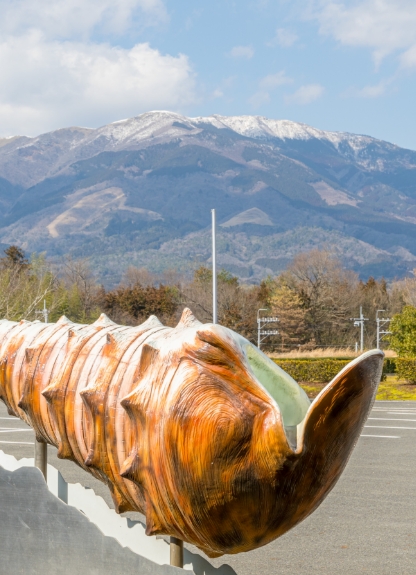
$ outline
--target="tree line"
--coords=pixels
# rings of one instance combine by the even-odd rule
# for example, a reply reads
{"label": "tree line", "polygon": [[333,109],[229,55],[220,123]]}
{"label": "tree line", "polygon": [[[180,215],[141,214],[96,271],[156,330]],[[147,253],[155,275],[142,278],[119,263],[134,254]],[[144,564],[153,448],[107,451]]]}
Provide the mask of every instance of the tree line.
{"label": "tree line", "polygon": [[[360,305],[369,321],[365,322],[365,347],[374,347],[376,338],[376,310],[385,310],[382,315],[391,317],[400,313],[407,307],[416,309],[416,278],[408,278],[389,283],[369,277],[367,281],[361,281],[356,273],[345,268],[337,257],[328,251],[313,250],[295,256],[285,271],[276,276],[264,279],[260,285],[245,285],[227,271],[221,270],[218,275],[218,322],[240,333],[253,342],[257,341],[257,313],[259,309],[267,309],[266,315],[278,316],[278,335],[269,337],[263,344],[263,348],[282,351],[298,347],[302,349],[327,346],[336,347],[353,346],[358,337],[358,330],[350,319],[357,316]],[[53,265],[42,255],[33,254],[30,258],[17,246],[10,246],[0,260],[0,316],[12,320],[37,320],[45,299],[50,321],[55,321],[64,314],[74,322],[91,323],[104,311],[114,322],[129,325],[139,325],[151,315],[156,315],[166,325],[175,326],[184,307],[189,307],[201,322],[210,322],[212,318],[212,271],[203,265],[196,269],[191,279],[184,279],[171,270],[158,276],[148,271],[130,266],[115,289],[106,289],[98,282],[86,260],[75,260],[67,256],[59,266]]]}

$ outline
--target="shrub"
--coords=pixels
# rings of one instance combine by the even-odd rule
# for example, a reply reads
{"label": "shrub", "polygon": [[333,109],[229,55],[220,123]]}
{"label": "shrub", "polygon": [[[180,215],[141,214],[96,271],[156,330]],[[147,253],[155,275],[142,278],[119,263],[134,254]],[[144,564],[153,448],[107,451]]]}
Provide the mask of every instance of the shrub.
{"label": "shrub", "polygon": [[397,376],[401,379],[408,381],[410,383],[416,383],[416,358],[396,358],[396,370]]}
{"label": "shrub", "polygon": [[391,321],[389,328],[391,335],[389,336],[390,348],[397,352],[399,356],[406,357],[416,357],[416,308],[412,306],[405,306],[400,314],[394,315]]}
{"label": "shrub", "polygon": [[[329,383],[352,359],[332,358],[324,358],[292,359],[279,358],[272,360],[298,382],[319,383]],[[399,360],[395,358],[393,359],[386,359],[383,366],[383,372],[382,379],[384,380],[387,373],[394,373],[396,370],[396,362]],[[416,358],[413,363],[416,375]]]}
{"label": "shrub", "polygon": [[341,369],[347,365],[350,361],[349,359],[320,359],[278,359],[274,360],[277,364],[297,381],[299,382],[322,383],[326,383],[330,381],[338,374]]}
{"label": "shrub", "polygon": [[177,288],[172,286],[166,286],[161,284],[157,287],[153,286],[143,286],[137,282],[133,287],[121,286],[112,291],[105,293],[103,300],[103,305],[104,309],[111,317],[115,321],[130,323],[134,323],[135,320],[144,321],[153,314],[159,317],[162,321],[166,321],[175,314],[179,304],[179,296]]}
{"label": "shrub", "polygon": [[383,370],[383,374],[391,374],[396,373],[396,366],[397,358],[385,358],[384,363]]}

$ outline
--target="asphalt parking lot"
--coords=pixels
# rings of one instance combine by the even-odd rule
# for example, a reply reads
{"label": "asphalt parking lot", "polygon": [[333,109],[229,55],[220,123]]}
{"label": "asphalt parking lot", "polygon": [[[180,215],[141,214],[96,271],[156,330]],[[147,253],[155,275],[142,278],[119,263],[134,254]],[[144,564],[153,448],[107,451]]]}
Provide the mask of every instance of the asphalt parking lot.
{"label": "asphalt parking lot", "polygon": [[[348,575],[352,574],[397,575],[416,575],[416,402],[376,402],[356,448],[341,479],[332,492],[314,514],[286,535],[265,547],[248,553],[212,560],[215,565],[226,563],[232,566],[238,575],[272,574],[297,575]],[[34,443],[34,432],[18,419],[9,416],[4,405],[0,401],[0,449],[18,458],[33,457]],[[91,487],[112,506],[107,488],[71,462],[57,459],[55,448],[48,447],[48,461],[60,470],[67,481]],[[126,514],[137,519],[139,514]]]}

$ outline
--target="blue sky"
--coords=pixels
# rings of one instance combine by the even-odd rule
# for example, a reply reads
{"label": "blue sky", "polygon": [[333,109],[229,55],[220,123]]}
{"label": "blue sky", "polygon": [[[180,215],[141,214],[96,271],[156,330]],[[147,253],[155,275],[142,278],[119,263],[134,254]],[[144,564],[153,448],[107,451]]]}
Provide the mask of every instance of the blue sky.
{"label": "blue sky", "polygon": [[416,0],[241,0],[237,2],[229,0],[50,0],[0,0],[1,19],[0,24],[0,136],[19,134],[32,135],[70,125],[97,126],[154,109],[169,109],[193,116],[217,113],[227,115],[255,114],[303,122],[322,129],[365,133],[416,150]]}

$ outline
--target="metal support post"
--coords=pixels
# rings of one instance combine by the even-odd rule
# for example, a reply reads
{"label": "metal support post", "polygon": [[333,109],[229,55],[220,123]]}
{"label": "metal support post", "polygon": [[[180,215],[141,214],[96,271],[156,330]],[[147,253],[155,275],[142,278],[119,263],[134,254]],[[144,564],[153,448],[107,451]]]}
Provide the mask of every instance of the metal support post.
{"label": "metal support post", "polygon": [[183,541],[175,537],[171,536],[170,539],[170,565],[178,567],[183,568]]}
{"label": "metal support post", "polygon": [[[35,437],[35,451],[34,455],[35,465],[42,473],[46,482],[47,478],[47,443],[42,440],[38,441]],[[42,315],[45,323],[49,322],[48,321],[48,315],[49,311],[46,307],[46,300],[44,300],[44,304],[43,309],[34,313]]]}
{"label": "metal support post", "polygon": [[216,254],[216,209],[211,209],[212,217],[212,259],[213,293],[213,324],[217,324],[217,277]]}
{"label": "metal support post", "polygon": [[35,439],[35,465],[42,473],[46,482],[47,478],[47,443],[43,441],[39,441]]}

